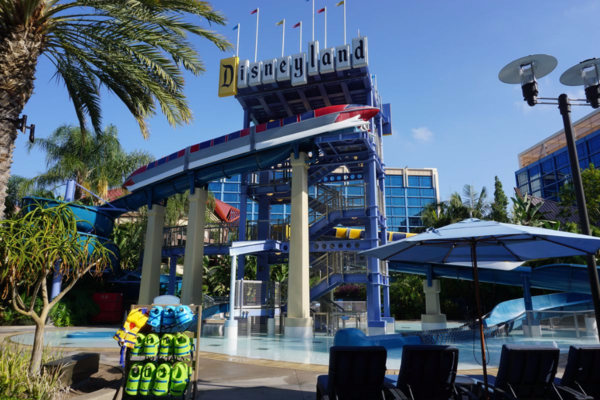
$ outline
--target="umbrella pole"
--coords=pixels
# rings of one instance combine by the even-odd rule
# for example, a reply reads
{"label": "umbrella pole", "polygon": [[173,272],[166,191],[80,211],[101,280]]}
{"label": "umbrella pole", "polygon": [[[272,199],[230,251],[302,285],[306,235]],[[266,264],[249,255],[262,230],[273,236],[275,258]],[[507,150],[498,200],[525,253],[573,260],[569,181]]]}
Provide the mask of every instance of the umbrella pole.
{"label": "umbrella pole", "polygon": [[473,276],[475,285],[476,301],[479,328],[480,336],[480,340],[482,355],[482,362],[484,383],[485,391],[484,398],[487,399],[489,398],[488,393],[488,386],[487,365],[485,349],[485,342],[483,322],[481,307],[481,300],[479,288],[478,270],[477,263],[476,245],[476,241],[473,240],[471,243],[471,255],[473,267]]}

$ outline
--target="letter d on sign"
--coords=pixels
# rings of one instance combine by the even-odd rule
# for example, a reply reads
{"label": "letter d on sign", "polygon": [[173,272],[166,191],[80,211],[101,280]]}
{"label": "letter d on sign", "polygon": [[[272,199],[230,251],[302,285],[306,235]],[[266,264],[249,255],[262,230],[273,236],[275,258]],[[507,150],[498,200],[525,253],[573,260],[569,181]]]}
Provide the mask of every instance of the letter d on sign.
{"label": "letter d on sign", "polygon": [[225,97],[235,95],[237,94],[237,85],[238,59],[237,57],[232,57],[230,58],[222,59],[220,63],[218,97]]}

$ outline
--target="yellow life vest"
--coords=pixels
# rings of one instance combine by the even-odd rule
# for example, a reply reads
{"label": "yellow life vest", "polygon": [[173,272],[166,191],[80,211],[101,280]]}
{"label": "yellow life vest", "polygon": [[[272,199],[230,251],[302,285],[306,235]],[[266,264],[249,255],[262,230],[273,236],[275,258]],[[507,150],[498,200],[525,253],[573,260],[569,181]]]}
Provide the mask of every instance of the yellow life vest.
{"label": "yellow life vest", "polygon": [[135,309],[130,312],[123,326],[116,333],[113,338],[118,341],[121,346],[125,346],[130,348],[134,348],[136,344],[137,334],[141,327],[142,327],[146,324],[148,317],[145,309]]}

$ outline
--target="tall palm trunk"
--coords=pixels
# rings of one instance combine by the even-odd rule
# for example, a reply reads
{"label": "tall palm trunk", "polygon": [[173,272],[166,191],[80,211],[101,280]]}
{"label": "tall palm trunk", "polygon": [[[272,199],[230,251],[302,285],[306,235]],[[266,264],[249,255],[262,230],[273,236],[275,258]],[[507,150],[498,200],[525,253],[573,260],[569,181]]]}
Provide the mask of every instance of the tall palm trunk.
{"label": "tall palm trunk", "polygon": [[41,35],[32,33],[25,29],[21,29],[0,37],[0,220],[4,217],[6,193],[17,132],[15,124],[9,120],[17,120],[32,94],[34,86],[34,77],[38,58],[41,53],[43,45]]}

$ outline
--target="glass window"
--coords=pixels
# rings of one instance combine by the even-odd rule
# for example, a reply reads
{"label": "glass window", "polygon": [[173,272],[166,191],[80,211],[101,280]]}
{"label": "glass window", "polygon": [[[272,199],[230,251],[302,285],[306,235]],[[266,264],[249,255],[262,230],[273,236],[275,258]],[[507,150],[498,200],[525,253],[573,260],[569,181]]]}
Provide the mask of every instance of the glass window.
{"label": "glass window", "polygon": [[429,204],[434,203],[434,199],[421,199],[421,206],[425,206]]}
{"label": "glass window", "polygon": [[529,176],[531,180],[536,179],[538,179],[540,176],[540,167],[541,166],[537,165],[532,167],[529,169]]}
{"label": "glass window", "polygon": [[396,216],[406,216],[406,209],[403,207],[394,207],[393,210],[393,215]]}
{"label": "glass window", "polygon": [[424,176],[420,178],[421,187],[433,187],[432,178],[433,177],[428,176]]}
{"label": "glass window", "polygon": [[517,182],[519,186],[525,185],[528,182],[527,173],[526,171],[519,173],[517,177]]}
{"label": "glass window", "polygon": [[403,197],[393,197],[395,198],[391,198],[392,203],[390,204],[397,206],[405,206],[405,198]]}
{"label": "glass window", "polygon": [[214,193],[220,193],[221,191],[221,183],[214,182],[209,184],[209,190]]}
{"label": "glass window", "polygon": [[234,175],[236,176],[232,176],[232,177],[225,180],[226,182],[239,183],[241,182],[241,176],[239,175]]}
{"label": "glass window", "polygon": [[392,214],[392,207],[386,207],[386,214],[387,216],[391,216]]}
{"label": "glass window", "polygon": [[566,166],[568,167],[564,167],[557,170],[557,179],[560,181],[566,179],[570,176],[570,167]]}
{"label": "glass window", "polygon": [[[386,177],[386,181],[386,185],[401,187],[403,187],[403,176],[401,175],[391,175]],[[388,177],[389,179],[388,181],[387,179]]]}
{"label": "glass window", "polygon": [[569,164],[569,161],[568,156],[566,152],[561,152],[563,153],[558,154],[555,156],[556,162],[557,167],[562,167]]}
{"label": "glass window", "polygon": [[415,198],[409,197],[408,200],[408,205],[411,206],[419,206],[421,205],[420,200],[420,198]]}
{"label": "glass window", "polygon": [[577,149],[578,157],[581,158],[585,157],[587,154],[585,143],[581,143],[577,145]]}
{"label": "glass window", "polygon": [[592,156],[590,161],[595,165],[593,166],[600,168],[600,154],[595,154],[597,155]]}
{"label": "glass window", "polygon": [[590,140],[589,139],[589,143],[590,153],[592,154],[597,152],[600,151],[600,135],[596,137]]}
{"label": "glass window", "polygon": [[281,214],[284,212],[284,208],[282,204],[271,205],[271,212],[275,214]]}
{"label": "glass window", "polygon": [[363,194],[363,187],[361,186],[351,186],[347,188],[347,194],[350,195],[357,195],[359,196]]}
{"label": "glass window", "polygon": [[413,207],[409,207],[408,210],[408,215],[411,216],[420,216],[421,214],[422,209],[419,207],[420,208]]}
{"label": "glass window", "polygon": [[[407,189],[401,188],[391,188],[391,195],[394,196],[405,196],[405,190]],[[410,191],[411,190],[416,190],[414,189],[409,189],[409,193]],[[418,193],[418,189],[416,189],[417,191]]]}
{"label": "glass window", "polygon": [[420,192],[422,197],[435,197],[435,190],[433,189],[421,189]]}
{"label": "glass window", "polygon": [[542,171],[545,175],[554,171],[553,160],[551,159],[549,160],[547,160],[541,164]]}
{"label": "glass window", "polygon": [[422,226],[422,222],[420,218],[409,218],[409,223],[411,227],[420,226]]}
{"label": "glass window", "polygon": [[555,185],[551,185],[544,188],[544,198],[555,196],[558,194],[558,190],[556,185],[554,184]]}
{"label": "glass window", "polygon": [[240,187],[238,184],[232,183],[224,183],[223,186],[224,191],[229,192],[235,192],[239,193],[240,191]]}
{"label": "glass window", "polygon": [[524,185],[519,187],[520,190],[522,195],[529,193],[529,189],[528,185]]}
{"label": "glass window", "polygon": [[539,191],[534,191],[532,194],[532,196],[537,197],[542,197],[541,194],[542,193],[541,190],[537,190]]}
{"label": "glass window", "polygon": [[556,182],[556,178],[553,172],[552,174],[548,174],[543,177],[543,185],[545,186],[553,184]]}
{"label": "glass window", "polygon": [[410,187],[419,187],[420,185],[420,181],[419,176],[409,176],[408,178],[408,182]]}
{"label": "glass window", "polygon": [[587,169],[589,166],[589,160],[587,159],[582,159],[584,160],[580,160],[579,164],[581,169]]}
{"label": "glass window", "polygon": [[541,188],[541,184],[539,179],[536,179],[531,181],[531,190],[535,192]]}
{"label": "glass window", "polygon": [[420,196],[420,190],[416,188],[409,188],[408,191],[408,195],[411,196]]}
{"label": "glass window", "polygon": [[222,201],[229,203],[230,202],[239,202],[239,195],[237,194],[229,193],[225,193],[224,192]]}
{"label": "glass window", "polygon": [[387,196],[391,196],[392,191],[390,190],[393,190],[389,187],[386,187],[385,190],[385,195]]}

